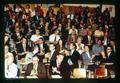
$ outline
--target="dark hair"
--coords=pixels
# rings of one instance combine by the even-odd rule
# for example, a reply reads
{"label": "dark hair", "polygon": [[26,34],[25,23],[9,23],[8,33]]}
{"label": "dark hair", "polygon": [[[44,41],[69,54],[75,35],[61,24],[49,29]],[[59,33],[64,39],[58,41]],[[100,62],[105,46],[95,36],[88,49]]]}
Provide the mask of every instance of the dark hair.
{"label": "dark hair", "polygon": [[60,41],[61,40],[62,42],[62,47],[63,45],[63,40],[61,39],[60,39],[59,39],[57,43],[58,46]]}
{"label": "dark hair", "polygon": [[85,44],[84,47],[85,49],[86,45],[89,49],[90,48],[89,45]]}
{"label": "dark hair", "polygon": [[38,55],[38,53],[37,53],[33,55],[32,58],[35,57],[37,57],[39,60]]}
{"label": "dark hair", "polygon": [[74,45],[73,46],[75,47],[75,51],[77,47],[75,43],[73,42],[69,43]]}
{"label": "dark hair", "polygon": [[38,39],[45,40],[43,39],[45,38],[41,37]]}
{"label": "dark hair", "polygon": [[64,56],[64,53],[58,53],[57,56],[61,55]]}

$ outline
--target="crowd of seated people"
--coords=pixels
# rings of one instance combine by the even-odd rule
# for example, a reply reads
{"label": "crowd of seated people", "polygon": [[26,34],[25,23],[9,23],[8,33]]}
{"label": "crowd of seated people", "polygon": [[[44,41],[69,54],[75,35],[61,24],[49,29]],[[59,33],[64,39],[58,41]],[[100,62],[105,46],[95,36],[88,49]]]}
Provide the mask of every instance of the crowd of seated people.
{"label": "crowd of seated people", "polygon": [[[49,7],[46,13],[42,9],[41,5],[36,4],[34,8],[33,8],[28,4],[24,6],[20,4],[10,4],[12,5],[6,4],[8,5],[5,5],[5,31],[4,41],[5,59],[5,67],[9,65],[11,70],[7,70],[7,68],[5,68],[5,77],[8,78],[15,78],[19,77],[21,72],[17,73],[19,69],[24,67],[20,67],[19,59],[21,61],[24,57],[25,59],[25,69],[24,77],[27,78],[27,76],[36,76],[39,78],[47,78],[48,72],[50,76],[55,74],[59,75],[63,78],[70,78],[75,68],[84,68],[88,70],[94,71],[100,64],[98,63],[104,63],[109,62],[114,63],[115,57],[115,34],[114,17],[110,17],[110,12],[107,7],[102,13],[100,7],[98,7],[94,8],[94,11],[90,11],[89,7],[82,7],[81,5],[81,11],[74,11],[70,7],[68,15],[64,12],[62,7],[60,7],[56,15],[52,7]],[[48,67],[49,69],[48,70],[44,63],[49,63]],[[95,63],[92,65],[87,67],[88,63],[93,63],[91,62]],[[33,67],[36,66],[35,68]]]}

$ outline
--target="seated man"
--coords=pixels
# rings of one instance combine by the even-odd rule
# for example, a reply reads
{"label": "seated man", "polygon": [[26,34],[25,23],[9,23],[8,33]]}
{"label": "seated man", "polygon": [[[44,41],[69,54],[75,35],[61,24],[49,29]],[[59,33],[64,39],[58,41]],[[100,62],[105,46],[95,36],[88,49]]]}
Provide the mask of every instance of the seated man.
{"label": "seated man", "polygon": [[107,70],[108,68],[108,73],[109,77],[110,77],[115,74],[115,64],[114,66],[115,60],[115,54],[111,46],[107,46],[106,53],[106,58],[105,62],[110,63],[111,64],[106,65]]}
{"label": "seated man", "polygon": [[29,63],[25,72],[25,77],[30,76],[37,76],[39,78],[46,78],[46,69],[44,64],[39,62],[39,60],[37,56],[33,56],[32,61],[32,63]]}
{"label": "seated man", "polygon": [[13,62],[14,60],[13,54],[11,53],[8,54],[10,55],[6,58],[5,59],[5,77],[8,78],[17,78],[18,70],[17,65]]}
{"label": "seated man", "polygon": [[83,62],[88,62],[92,61],[93,56],[94,56],[92,51],[90,51],[88,46],[86,45],[84,46],[85,52],[82,53],[82,56]]}
{"label": "seated man", "polygon": [[106,53],[106,62],[114,62],[115,58],[115,54],[111,46],[107,46]]}
{"label": "seated man", "polygon": [[72,42],[70,44],[70,54],[69,58],[70,56],[69,64],[71,61],[72,66],[71,64],[71,69],[77,68],[81,67],[81,62],[83,61],[82,58],[82,57],[78,51],[76,51],[76,44]]}
{"label": "seated man", "polygon": [[95,42],[97,43],[93,45],[92,50],[95,56],[93,57],[95,61],[98,60],[104,60],[106,58],[104,50],[104,45],[103,47],[101,39],[99,39]]}

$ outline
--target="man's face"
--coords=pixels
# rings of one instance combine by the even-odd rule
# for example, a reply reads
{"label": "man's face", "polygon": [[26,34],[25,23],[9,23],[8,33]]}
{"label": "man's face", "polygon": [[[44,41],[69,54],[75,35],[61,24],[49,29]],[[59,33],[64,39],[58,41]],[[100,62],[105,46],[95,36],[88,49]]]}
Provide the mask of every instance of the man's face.
{"label": "man's face", "polygon": [[55,47],[52,43],[49,47],[50,51],[54,50],[55,48]]}
{"label": "man's face", "polygon": [[89,51],[89,47],[87,46],[85,46],[85,51],[88,52]]}
{"label": "man's face", "polygon": [[39,30],[36,30],[36,34],[39,35]]}
{"label": "man's face", "polygon": [[112,48],[111,47],[107,47],[107,52],[111,52],[112,50]]}
{"label": "man's face", "polygon": [[110,41],[111,46],[112,45],[116,45],[114,43],[114,41]]}
{"label": "man's face", "polygon": [[39,44],[43,44],[43,40],[41,39],[39,39]]}
{"label": "man's face", "polygon": [[101,40],[98,40],[97,44],[100,45],[101,45],[102,41],[101,43]]}
{"label": "man's face", "polygon": [[16,33],[18,33],[20,32],[19,28],[16,28],[15,32],[16,30]]}
{"label": "man's face", "polygon": [[59,23],[59,27],[62,27],[61,23],[60,25]]}
{"label": "man's face", "polygon": [[58,30],[54,33],[58,34],[60,32]]}
{"label": "man's face", "polygon": [[75,26],[72,26],[72,29],[75,29]]}
{"label": "man's face", "polygon": [[24,44],[26,44],[26,39],[24,37],[22,40],[23,45]]}
{"label": "man's face", "polygon": [[74,47],[72,43],[70,45],[70,50],[74,49]]}

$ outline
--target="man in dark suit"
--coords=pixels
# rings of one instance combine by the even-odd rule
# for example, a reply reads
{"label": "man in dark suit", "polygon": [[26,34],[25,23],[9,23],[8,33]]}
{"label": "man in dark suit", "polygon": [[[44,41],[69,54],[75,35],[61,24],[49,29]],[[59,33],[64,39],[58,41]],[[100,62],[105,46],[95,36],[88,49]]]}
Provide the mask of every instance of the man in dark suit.
{"label": "man in dark suit", "polygon": [[44,64],[40,62],[39,61],[38,57],[37,56],[33,56],[32,63],[28,64],[27,68],[25,72],[25,77],[30,76],[37,76],[39,78],[46,78],[47,76],[46,77],[47,73],[46,75],[46,69]]}
{"label": "man in dark suit", "polygon": [[38,14],[39,13],[35,11],[36,14],[32,17],[32,21],[35,23],[37,23],[40,18]]}
{"label": "man in dark suit", "polygon": [[107,46],[106,53],[106,62],[114,62],[115,60],[115,54],[111,46]]}
{"label": "man in dark suit", "polygon": [[27,39],[26,38],[22,38],[21,42],[20,43],[18,48],[16,49],[20,49],[20,53],[18,53],[19,57],[18,55],[18,59],[24,58],[26,55],[29,48],[29,46],[27,42]]}
{"label": "man in dark suit", "polygon": [[115,63],[114,65],[115,61],[115,54],[111,46],[107,46],[106,53],[106,58],[105,62],[109,63],[113,63],[110,65],[106,65],[106,67],[108,70],[108,77],[111,77],[112,74],[115,74]]}
{"label": "man in dark suit", "polygon": [[51,43],[49,46],[50,52],[50,63],[52,60],[56,60],[58,53],[55,48],[55,45]]}
{"label": "man in dark suit", "polygon": [[15,31],[12,36],[12,38],[13,40],[16,45],[16,52],[20,54],[20,52],[21,54],[23,50],[20,48],[22,48],[22,44],[21,41],[23,36],[21,32],[20,33],[20,29],[21,28],[17,27],[16,26]]}
{"label": "man in dark suit", "polygon": [[65,54],[64,57],[64,58],[61,64],[61,74],[62,78],[66,78],[64,79],[69,78],[70,78],[71,72],[71,67],[68,63],[69,57],[70,56]]}
{"label": "man in dark suit", "polygon": [[73,43],[70,43],[70,48],[71,52],[70,50],[70,56],[69,56],[71,61],[73,65],[72,66],[71,65],[72,69],[80,67],[81,63],[79,63],[79,61],[82,62],[82,56],[78,53],[80,52],[76,51],[76,47],[75,43],[71,42]]}

